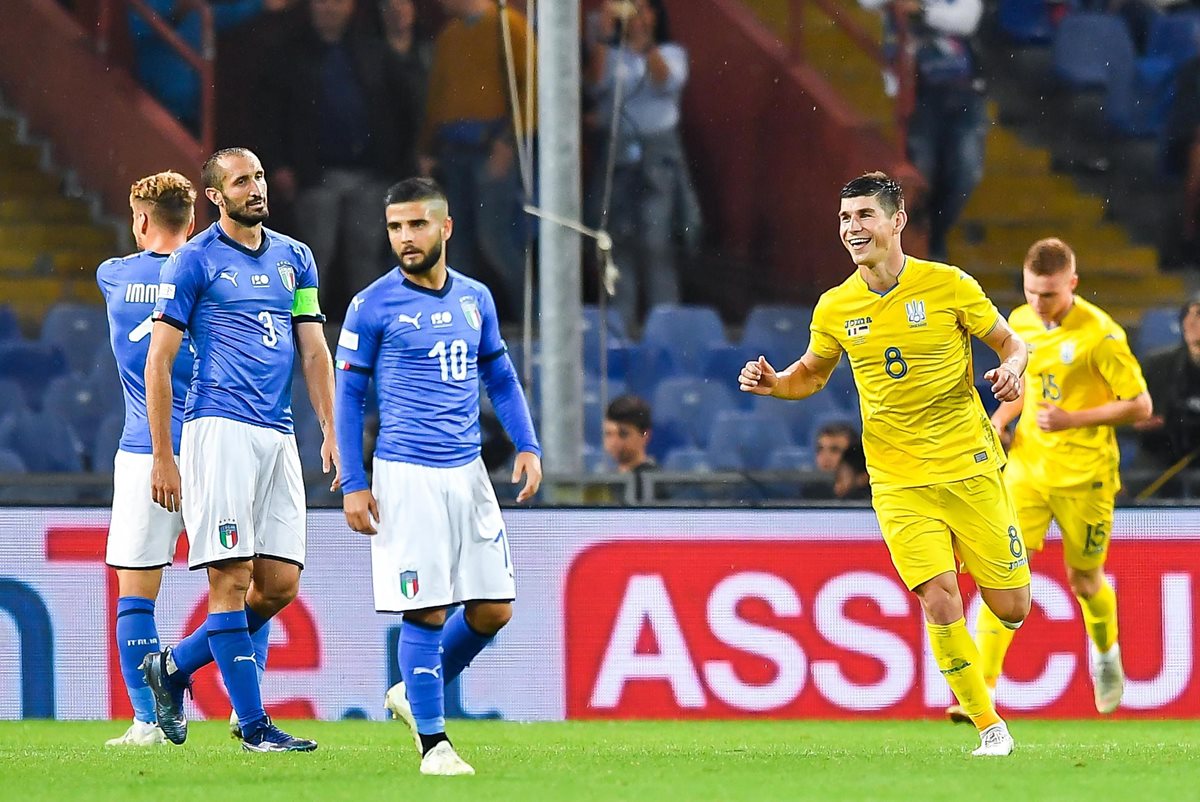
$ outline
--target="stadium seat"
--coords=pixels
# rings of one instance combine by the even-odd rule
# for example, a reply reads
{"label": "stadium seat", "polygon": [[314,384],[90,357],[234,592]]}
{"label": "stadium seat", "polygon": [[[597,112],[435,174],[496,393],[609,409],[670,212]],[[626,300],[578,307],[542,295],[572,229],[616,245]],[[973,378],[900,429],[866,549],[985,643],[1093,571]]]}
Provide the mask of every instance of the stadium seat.
{"label": "stadium seat", "polygon": [[0,307],[0,341],[16,340],[21,338],[21,333],[17,316],[13,308],[7,304],[2,304]]}
{"label": "stadium seat", "polygon": [[677,305],[657,305],[651,309],[644,327],[641,348],[656,347],[666,351],[682,373],[696,375],[701,372],[704,357],[710,347],[727,343],[723,326],[716,310],[710,307]]}
{"label": "stadium seat", "polygon": [[[590,341],[598,344],[600,337],[600,325],[601,317],[599,307],[595,305],[583,305],[582,310],[582,319],[585,347]],[[613,305],[608,305],[606,310],[607,328],[606,335],[610,343],[621,343],[629,340],[625,325],[619,311]]]}
{"label": "stadium seat", "polygon": [[997,13],[997,22],[1001,30],[1013,41],[1020,44],[1040,44],[1050,42],[1054,32],[1054,26],[1047,0],[1001,0]]}
{"label": "stadium seat", "polygon": [[774,449],[793,446],[790,433],[785,423],[780,420],[745,412],[727,411],[719,414],[714,423],[708,444],[709,464],[718,470],[764,470]]}
{"label": "stadium seat", "polygon": [[774,363],[790,364],[804,352],[808,344],[813,311],[811,307],[782,305],[761,305],[753,308],[748,315],[741,342],[747,350],[756,350],[755,356],[762,354]]}
{"label": "stadium seat", "polygon": [[0,448],[0,474],[21,473],[26,472],[25,464],[18,453],[8,448]]}
{"label": "stadium seat", "polygon": [[680,371],[670,354],[664,349],[654,346],[631,346],[626,349],[627,366],[624,377],[630,392],[646,399],[652,398],[659,383],[666,379],[679,375]]}
{"label": "stadium seat", "polygon": [[582,459],[585,473],[592,474],[598,474],[611,473],[616,471],[616,466],[606,453],[601,449],[586,444],[583,449]]}
{"label": "stadium seat", "polygon": [[775,448],[768,458],[765,466],[765,470],[812,470],[814,465],[814,458],[813,451],[808,447],[796,445],[788,445]]}
{"label": "stadium seat", "polygon": [[669,471],[688,472],[707,472],[712,471],[707,452],[701,449],[693,447],[684,447],[671,450],[662,463],[662,468]]}
{"label": "stadium seat", "polygon": [[997,400],[991,390],[991,384],[984,380],[980,380],[975,383],[974,387],[980,398],[985,411],[990,417],[996,410],[1001,403]]}
{"label": "stadium seat", "polygon": [[745,363],[758,357],[758,353],[753,351],[742,345],[719,345],[710,347],[704,358],[701,376],[709,382],[729,387],[733,391],[735,400],[739,407],[749,409],[756,398],[753,394],[740,391],[738,387],[737,378]]}
{"label": "stadium seat", "polygon": [[1146,58],[1155,59],[1164,59],[1174,70],[1200,53],[1200,11],[1184,11],[1157,16],[1153,19],[1147,41]]}
{"label": "stadium seat", "polygon": [[0,342],[0,378],[13,380],[20,384],[24,392],[26,402],[34,409],[40,409],[44,389],[50,380],[67,373],[67,362],[60,348],[41,343],[36,343],[25,341]]}
{"label": "stadium seat", "polygon": [[[829,381],[817,397],[822,397],[835,403],[841,408],[853,412],[856,417],[859,413],[859,397],[852,370],[846,357],[843,357],[831,375]],[[778,370],[786,366],[775,366]]]}
{"label": "stadium seat", "polygon": [[1166,123],[1167,101],[1171,90],[1170,65],[1157,58],[1144,59],[1139,64],[1132,40],[1128,36],[1123,40],[1112,40],[1105,54],[1109,74],[1104,109],[1105,119],[1118,134],[1131,137],[1149,137],[1157,135]]}
{"label": "stadium seat", "polygon": [[1054,37],[1052,55],[1054,72],[1066,85],[1076,90],[1105,89],[1109,82],[1109,64],[1113,53],[1133,53],[1133,42],[1124,21],[1114,14],[1083,12],[1068,15],[1061,23]]}
{"label": "stadium seat", "polygon": [[19,383],[10,379],[0,379],[0,420],[8,415],[20,414],[29,410],[25,399],[24,391]]}
{"label": "stadium seat", "polygon": [[112,469],[114,457],[118,449],[124,426],[124,413],[113,413],[104,418],[97,428],[89,456],[92,471],[107,471]]}
{"label": "stadium seat", "polygon": [[63,352],[71,369],[79,373],[88,373],[94,365],[98,346],[108,340],[108,325],[106,311],[99,306],[71,303],[61,303],[51,307],[44,320],[41,332],[41,342],[51,345],[57,345]]}
{"label": "stadium seat", "polygon": [[680,377],[666,380],[659,384],[654,393],[652,403],[652,413],[657,431],[670,424],[678,426],[691,443],[703,446],[707,444],[712,423],[721,411],[732,410],[735,406],[732,391],[721,385],[696,378]]}
{"label": "stadium seat", "polygon": [[834,394],[824,391],[802,401],[782,401],[778,399],[754,397],[748,410],[760,417],[767,418],[781,422],[789,432],[792,441],[799,444],[807,444],[812,436],[812,427],[817,419],[830,416],[841,419],[857,420],[858,416],[857,408],[850,410],[841,405]]}
{"label": "stadium seat", "polygon": [[42,406],[44,412],[67,422],[80,437],[90,437],[96,430],[106,415],[116,412],[122,408],[111,409],[105,406],[103,398],[93,389],[87,378],[74,374],[54,378],[47,386]]}
{"label": "stadium seat", "polygon": [[1179,322],[1179,310],[1173,307],[1160,307],[1146,310],[1141,319],[1135,341],[1135,352],[1138,357],[1142,358],[1157,350],[1178,346],[1182,343]]}
{"label": "stadium seat", "polygon": [[31,472],[80,472],[83,468],[78,440],[68,424],[63,420],[49,413],[25,413],[7,417],[0,427],[0,448],[9,448],[17,453]]}

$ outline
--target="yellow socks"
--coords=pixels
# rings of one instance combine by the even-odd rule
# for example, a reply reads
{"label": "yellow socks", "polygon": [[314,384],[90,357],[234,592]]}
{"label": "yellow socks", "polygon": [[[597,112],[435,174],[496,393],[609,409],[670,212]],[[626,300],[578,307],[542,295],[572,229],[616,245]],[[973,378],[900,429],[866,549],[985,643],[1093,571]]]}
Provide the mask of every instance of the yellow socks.
{"label": "yellow socks", "polygon": [[1077,597],[1089,636],[1101,652],[1108,652],[1117,641],[1118,632],[1115,591],[1104,577],[1099,591],[1089,599]]}
{"label": "yellow socks", "polygon": [[926,622],[933,654],[938,666],[962,708],[978,729],[982,730],[1000,721],[992,702],[984,680],[979,652],[967,629],[965,620],[961,618],[952,624],[942,625]]}
{"label": "yellow socks", "polygon": [[987,604],[982,604],[977,622],[976,639],[980,655],[980,665],[985,682],[989,688],[995,688],[1000,675],[1005,657],[1015,635],[1015,630],[999,619]]}

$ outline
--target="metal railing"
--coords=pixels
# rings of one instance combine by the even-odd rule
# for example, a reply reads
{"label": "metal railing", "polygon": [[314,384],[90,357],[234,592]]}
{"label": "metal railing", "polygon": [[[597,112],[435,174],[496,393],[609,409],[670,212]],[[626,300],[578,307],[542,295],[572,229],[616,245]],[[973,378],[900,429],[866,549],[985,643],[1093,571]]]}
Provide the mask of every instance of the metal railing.
{"label": "metal railing", "polygon": [[152,30],[198,74],[200,87],[199,107],[198,111],[199,131],[188,133],[199,137],[197,143],[204,154],[212,152],[215,140],[215,97],[214,62],[216,50],[215,27],[212,9],[206,0],[178,0],[181,11],[191,11],[200,15],[201,41],[199,51],[181,37],[170,24],[143,0],[100,0],[97,24],[96,43],[97,52],[108,61],[112,60],[113,27],[120,12],[130,11],[140,16]]}

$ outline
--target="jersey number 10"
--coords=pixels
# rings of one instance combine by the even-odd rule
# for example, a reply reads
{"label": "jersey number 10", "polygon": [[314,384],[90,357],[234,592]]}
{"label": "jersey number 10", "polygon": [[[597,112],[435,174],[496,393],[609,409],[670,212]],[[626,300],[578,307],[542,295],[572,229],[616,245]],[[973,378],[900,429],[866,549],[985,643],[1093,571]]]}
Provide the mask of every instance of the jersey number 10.
{"label": "jersey number 10", "polygon": [[448,381],[452,378],[456,381],[466,380],[468,372],[467,356],[468,350],[466,341],[462,339],[452,340],[448,348],[445,340],[439,340],[433,348],[428,352],[427,356],[439,359],[442,381]]}

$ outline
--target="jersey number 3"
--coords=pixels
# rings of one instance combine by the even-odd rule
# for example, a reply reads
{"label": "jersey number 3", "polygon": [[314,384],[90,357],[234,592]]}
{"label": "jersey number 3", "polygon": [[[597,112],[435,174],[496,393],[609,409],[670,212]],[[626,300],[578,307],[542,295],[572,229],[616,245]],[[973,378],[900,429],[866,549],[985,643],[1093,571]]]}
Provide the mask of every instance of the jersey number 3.
{"label": "jersey number 3", "polygon": [[466,341],[462,339],[454,339],[447,348],[446,340],[439,340],[426,356],[439,359],[442,381],[449,381],[451,378],[456,381],[462,381],[466,380],[468,373],[467,353],[468,349]]}

